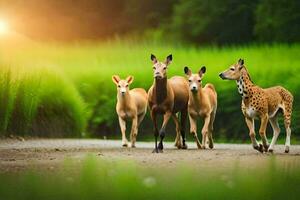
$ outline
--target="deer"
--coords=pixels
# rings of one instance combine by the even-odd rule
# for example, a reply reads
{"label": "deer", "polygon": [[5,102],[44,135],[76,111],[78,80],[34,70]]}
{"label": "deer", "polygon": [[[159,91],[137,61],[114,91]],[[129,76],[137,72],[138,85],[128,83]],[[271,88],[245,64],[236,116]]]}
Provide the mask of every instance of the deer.
{"label": "deer", "polygon": [[132,120],[132,124],[130,136],[131,146],[134,149],[135,145],[138,132],[138,128],[144,118],[147,111],[147,93],[144,89],[140,88],[129,89],[129,85],[133,83],[134,77],[129,75],[125,80],[121,80],[118,75],[112,75],[112,81],[116,84],[117,88],[117,96],[116,111],[118,115],[119,123],[122,135],[122,147],[128,147],[128,141],[126,137],[126,120]]}
{"label": "deer", "polygon": [[[184,69],[184,73],[186,74],[189,84],[189,91],[188,112],[190,124],[190,132],[193,136],[196,142],[198,149],[206,149],[206,139],[208,138],[209,149],[211,149],[214,147],[212,134],[213,132],[213,126],[216,114],[217,108],[217,93],[213,84],[207,83],[202,89],[202,81],[203,77],[206,72],[206,67],[204,66],[194,75],[187,65]],[[201,117],[204,118],[204,124],[202,130],[202,145],[201,145],[197,135],[197,119]]]}
{"label": "deer", "polygon": [[[154,80],[153,84],[148,91],[148,103],[150,111],[151,118],[154,126],[155,148],[152,153],[163,153],[163,140],[165,136],[166,132],[166,126],[171,116],[174,121],[176,126],[176,133],[175,146],[179,149],[187,149],[187,145],[185,141],[185,132],[187,116],[187,109],[189,96],[188,87],[188,82],[184,77],[178,76],[171,77],[169,80],[167,77],[167,70],[172,60],[172,55],[167,56],[165,61],[161,62],[151,53],[151,60],[153,64],[153,72]],[[157,119],[158,115],[163,115],[163,122],[159,131],[158,128]],[[178,113],[182,114],[181,115],[180,123],[177,114]],[[158,140],[158,136],[160,136],[160,141],[157,145]]]}
{"label": "deer", "polygon": [[[237,63],[232,65],[228,69],[218,75],[224,80],[232,80],[236,81],[238,91],[242,98],[241,110],[245,118],[245,120],[249,130],[249,134],[251,139],[253,148],[257,150],[262,153],[265,152],[274,152],[274,147],[280,132],[280,128],[278,122],[278,115],[282,112],[284,120],[284,125],[286,130],[285,153],[289,153],[290,149],[291,123],[291,119],[293,103],[293,95],[286,89],[281,86],[277,86],[264,89],[254,84],[251,79],[243,59],[239,59]],[[254,118],[260,118],[261,122],[259,133],[261,137],[263,144],[258,144],[255,134],[255,125]],[[266,129],[269,121],[271,125],[273,130],[273,135],[272,139],[271,144],[269,144],[266,136]]]}

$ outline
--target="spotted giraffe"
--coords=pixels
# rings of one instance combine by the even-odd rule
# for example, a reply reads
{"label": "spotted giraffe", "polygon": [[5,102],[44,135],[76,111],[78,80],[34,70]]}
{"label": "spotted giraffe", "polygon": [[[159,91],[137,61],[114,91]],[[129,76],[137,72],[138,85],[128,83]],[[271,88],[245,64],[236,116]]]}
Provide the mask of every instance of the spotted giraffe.
{"label": "spotted giraffe", "polygon": [[[253,83],[247,70],[244,64],[244,60],[240,59],[237,63],[229,67],[230,68],[223,72],[219,76],[223,79],[231,80],[235,80],[237,84],[239,94],[242,96],[242,101],[241,108],[244,115],[246,123],[249,129],[249,134],[252,142],[253,148],[261,152],[266,151],[273,152],[275,144],[280,132],[280,128],[278,122],[278,114],[282,113],[284,118],[284,122],[286,133],[285,152],[288,153],[290,149],[291,121],[293,98],[292,94],[287,90],[281,86],[277,86],[269,88],[264,89],[258,86]],[[259,131],[263,144],[258,144],[255,134],[254,118],[261,118],[261,123]],[[266,131],[268,120],[272,126],[273,132],[273,136],[270,146],[266,137]]]}

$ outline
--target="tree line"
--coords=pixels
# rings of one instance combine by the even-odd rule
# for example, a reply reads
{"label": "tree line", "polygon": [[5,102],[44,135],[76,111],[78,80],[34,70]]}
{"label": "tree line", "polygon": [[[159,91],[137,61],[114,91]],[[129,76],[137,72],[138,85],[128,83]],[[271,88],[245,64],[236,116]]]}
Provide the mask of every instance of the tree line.
{"label": "tree line", "polygon": [[12,22],[12,26],[18,31],[32,37],[48,40],[48,39],[63,40],[96,39],[104,39],[113,37],[117,35],[121,37],[125,35],[158,36],[162,38],[171,38],[192,43],[234,44],[238,43],[259,42],[300,42],[300,31],[300,0],[294,0],[188,0],[166,0],[162,1],[158,0],[91,0],[87,1],[81,0],[20,0],[16,1],[4,0],[0,0],[0,11]]}

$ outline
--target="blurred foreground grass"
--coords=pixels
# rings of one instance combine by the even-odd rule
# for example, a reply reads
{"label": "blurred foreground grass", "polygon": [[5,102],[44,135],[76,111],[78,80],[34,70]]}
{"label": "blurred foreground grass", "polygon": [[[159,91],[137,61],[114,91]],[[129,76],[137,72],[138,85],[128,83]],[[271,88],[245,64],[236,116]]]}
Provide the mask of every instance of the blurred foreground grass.
{"label": "blurred foreground grass", "polygon": [[214,168],[205,168],[205,163],[202,163],[203,167],[199,168],[184,165],[173,168],[164,167],[154,168],[142,168],[133,162],[121,161],[109,162],[90,156],[81,164],[77,166],[75,171],[70,171],[70,165],[75,165],[75,162],[71,161],[66,162],[64,169],[56,172],[31,172],[12,174],[0,174],[0,199],[10,200],[19,199],[25,200],[42,199],[137,199],[250,199],[262,199],[266,200],[271,199],[299,199],[300,195],[299,184],[300,178],[299,161],[292,164],[283,163],[277,164],[276,157],[271,156],[266,165],[257,165],[250,167],[240,166],[238,160],[230,167],[222,169],[217,166]]}
{"label": "blurred foreground grass", "polygon": [[[183,75],[183,66],[190,66],[195,72],[203,65],[207,65],[207,73],[204,79],[204,83],[209,82],[215,84],[219,99],[217,116],[215,124],[215,137],[223,140],[248,139],[248,132],[240,108],[241,99],[237,92],[235,83],[220,80],[218,74],[240,58],[244,58],[252,78],[255,83],[263,87],[282,85],[291,91],[295,96],[295,101],[292,128],[292,137],[297,135],[300,130],[300,124],[295,122],[300,121],[300,106],[299,102],[300,74],[299,44],[287,45],[276,44],[272,45],[258,45],[225,47],[221,48],[215,47],[197,47],[155,42],[116,41],[101,43],[92,43],[56,44],[29,41],[12,45],[8,42],[0,44],[0,109],[0,134],[9,134],[65,137],[80,136],[100,136],[119,137],[119,131],[117,117],[115,112],[116,92],[115,86],[110,79],[113,74],[118,74],[123,78],[130,74],[136,77],[132,87],[141,87],[148,89],[152,83],[152,65],[149,56],[152,52],[162,61],[168,54],[172,53],[174,59],[168,70],[169,77],[176,75]],[[152,136],[152,125],[148,115],[142,124],[140,138]],[[174,134],[174,127],[170,123],[167,136]]]}

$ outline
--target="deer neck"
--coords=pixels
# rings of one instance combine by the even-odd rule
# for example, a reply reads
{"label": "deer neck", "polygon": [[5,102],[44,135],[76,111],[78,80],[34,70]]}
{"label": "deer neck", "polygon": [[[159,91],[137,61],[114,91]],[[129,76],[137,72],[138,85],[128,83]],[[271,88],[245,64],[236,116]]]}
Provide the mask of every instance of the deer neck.
{"label": "deer neck", "polygon": [[131,97],[129,93],[129,91],[127,92],[123,95],[122,96],[119,92],[118,95],[118,101],[123,108],[129,107],[131,99]]}
{"label": "deer neck", "polygon": [[203,88],[200,86],[197,92],[192,92],[192,91],[190,92],[193,100],[196,105],[201,105],[203,102],[204,97],[202,96],[204,95]]}
{"label": "deer neck", "polygon": [[167,77],[161,79],[155,78],[154,87],[154,91],[156,95],[155,94],[156,98],[156,103],[159,104],[163,102],[164,102],[164,101],[167,97],[168,90],[167,87]]}
{"label": "deer neck", "polygon": [[251,89],[254,85],[247,70],[245,69],[244,69],[241,74],[240,78],[236,81],[238,89],[239,94],[241,95],[243,99],[248,99],[249,97],[249,93],[250,87]]}

